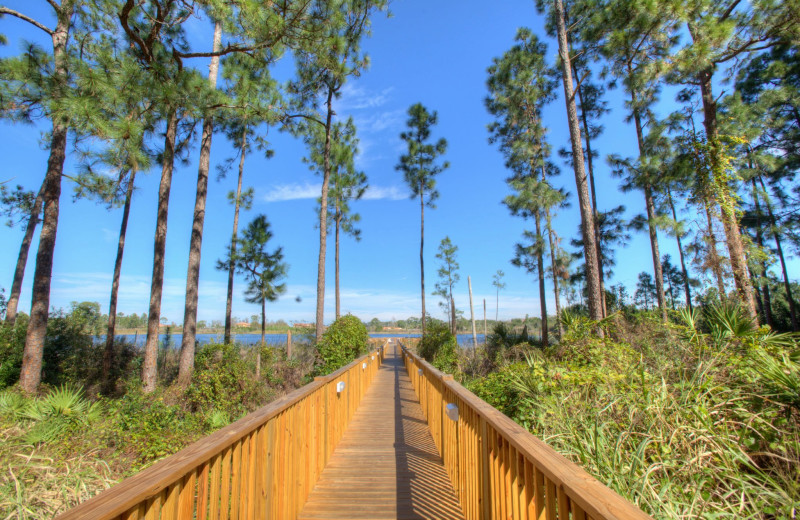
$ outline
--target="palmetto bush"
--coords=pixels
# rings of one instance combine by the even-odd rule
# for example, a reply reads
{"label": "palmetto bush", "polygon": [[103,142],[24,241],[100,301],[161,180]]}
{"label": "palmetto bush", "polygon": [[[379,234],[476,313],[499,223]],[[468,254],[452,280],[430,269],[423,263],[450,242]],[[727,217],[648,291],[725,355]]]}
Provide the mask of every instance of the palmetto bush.
{"label": "palmetto bush", "polygon": [[92,403],[83,395],[83,390],[77,387],[68,385],[63,385],[52,390],[46,395],[42,397],[26,398],[13,390],[6,390],[0,393],[0,413],[13,421],[17,422],[27,430],[23,437],[24,441],[30,444],[39,444],[53,440],[76,428],[88,425],[101,418],[101,405],[97,402]]}

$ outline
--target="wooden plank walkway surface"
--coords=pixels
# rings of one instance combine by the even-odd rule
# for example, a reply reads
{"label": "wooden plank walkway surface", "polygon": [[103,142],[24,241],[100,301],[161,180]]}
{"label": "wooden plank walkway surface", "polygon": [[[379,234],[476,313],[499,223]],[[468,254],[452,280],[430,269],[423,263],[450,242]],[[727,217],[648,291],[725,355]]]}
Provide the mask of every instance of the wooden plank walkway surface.
{"label": "wooden plank walkway surface", "polygon": [[395,343],[386,347],[386,358],[319,479],[299,517],[303,520],[344,519],[432,519],[459,520],[464,518],[450,481],[434,443],[402,361],[398,347]]}

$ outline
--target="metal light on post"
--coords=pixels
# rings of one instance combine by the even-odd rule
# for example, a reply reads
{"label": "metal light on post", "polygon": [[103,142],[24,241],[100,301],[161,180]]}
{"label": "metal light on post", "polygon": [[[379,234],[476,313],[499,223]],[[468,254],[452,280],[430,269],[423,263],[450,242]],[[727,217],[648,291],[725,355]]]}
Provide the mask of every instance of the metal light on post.
{"label": "metal light on post", "polygon": [[336,390],[337,394],[340,394],[345,388],[345,382],[343,381],[341,381],[336,384]]}
{"label": "metal light on post", "polygon": [[448,418],[455,422],[458,422],[459,416],[459,411],[457,405],[453,403],[448,403],[446,406],[446,413]]}

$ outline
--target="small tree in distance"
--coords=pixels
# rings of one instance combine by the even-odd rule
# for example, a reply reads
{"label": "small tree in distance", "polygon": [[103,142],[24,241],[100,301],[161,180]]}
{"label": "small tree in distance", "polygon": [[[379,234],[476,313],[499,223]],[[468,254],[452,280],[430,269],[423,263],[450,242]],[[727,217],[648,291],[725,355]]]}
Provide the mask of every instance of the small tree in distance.
{"label": "small tree in distance", "polygon": [[435,285],[435,291],[431,294],[441,296],[444,300],[442,306],[445,310],[448,317],[451,333],[455,336],[457,322],[453,294],[453,287],[461,279],[458,273],[459,265],[456,259],[456,254],[458,250],[457,246],[453,244],[449,237],[445,237],[441,242],[439,246],[439,251],[435,257],[442,262],[437,272],[439,280]]}
{"label": "small tree in distance", "polygon": [[246,276],[248,283],[245,293],[247,302],[261,304],[261,345],[258,350],[256,361],[256,378],[260,377],[261,349],[265,344],[265,328],[266,324],[265,307],[267,301],[276,301],[281,294],[285,293],[287,286],[283,283],[279,283],[287,274],[288,266],[283,261],[282,247],[270,253],[267,249],[267,244],[273,235],[266,217],[262,214],[257,216],[246,228],[239,240],[241,247],[232,260],[235,264],[237,272]]}

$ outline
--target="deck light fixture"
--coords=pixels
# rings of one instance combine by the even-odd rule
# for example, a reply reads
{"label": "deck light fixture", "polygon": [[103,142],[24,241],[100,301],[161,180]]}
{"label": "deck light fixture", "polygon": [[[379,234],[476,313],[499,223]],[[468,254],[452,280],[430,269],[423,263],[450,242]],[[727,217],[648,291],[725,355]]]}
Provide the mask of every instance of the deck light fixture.
{"label": "deck light fixture", "polygon": [[459,413],[457,405],[453,403],[448,403],[446,407],[446,413],[448,418],[457,423],[459,417]]}
{"label": "deck light fixture", "polygon": [[343,381],[341,381],[337,383],[336,388],[337,394],[341,393],[344,390],[345,386],[345,382]]}
{"label": "deck light fixture", "polygon": [[418,368],[418,373],[419,375],[423,375],[423,370],[421,367],[419,370]]}
{"label": "deck light fixture", "polygon": [[363,363],[362,364],[362,370],[365,369],[366,369],[367,365],[367,363],[365,362]]}

